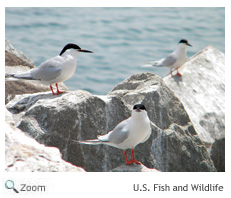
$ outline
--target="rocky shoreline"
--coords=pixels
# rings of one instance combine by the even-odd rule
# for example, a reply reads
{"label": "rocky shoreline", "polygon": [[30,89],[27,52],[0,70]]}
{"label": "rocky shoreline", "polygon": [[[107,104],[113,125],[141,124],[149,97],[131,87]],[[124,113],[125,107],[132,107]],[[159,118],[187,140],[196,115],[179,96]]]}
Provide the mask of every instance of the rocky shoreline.
{"label": "rocky shoreline", "polygon": [[[122,82],[106,95],[98,96],[82,90],[68,91],[60,95],[53,96],[50,92],[20,93],[9,99],[6,105],[6,125],[10,125],[6,129],[6,171],[75,171],[106,172],[113,171],[128,172],[139,171],[188,172],[224,171],[224,144],[218,144],[219,140],[224,142],[225,133],[224,116],[224,94],[225,90],[224,77],[224,54],[210,46],[193,56],[181,69],[182,78],[178,77],[171,78],[168,76],[163,79],[154,74],[148,73],[135,74]],[[103,145],[90,146],[77,144],[71,140],[80,140],[96,138],[99,134],[104,134],[114,128],[116,124],[130,116],[132,105],[142,103],[146,106],[149,117],[152,122],[152,134],[148,141],[137,146],[135,150],[135,156],[143,165],[124,166],[124,160],[122,150]],[[27,149],[31,150],[25,141],[21,141],[24,136],[31,141],[39,151],[32,150],[34,154],[28,158],[32,160],[24,160],[23,156],[15,151],[15,144],[25,148],[22,153]],[[45,159],[41,155],[46,155],[46,159],[51,162],[59,156],[63,158],[56,160],[59,164],[39,163]],[[201,94],[207,86],[212,87],[207,98],[202,98]],[[217,102],[218,91],[220,96],[219,104],[212,108],[202,108],[205,103],[212,106]],[[23,169],[8,159],[16,159],[22,162]],[[217,84],[211,84],[210,77],[217,78]],[[41,154],[53,150],[60,150],[49,154]],[[211,72],[205,72],[205,68],[210,66],[217,69],[207,68]],[[198,84],[197,75],[204,83]],[[15,134],[22,133],[20,141]],[[36,163],[30,164],[36,158],[38,166],[36,169]],[[189,77],[195,80],[196,86],[192,81]],[[193,110],[198,109],[198,114]],[[218,68],[220,73],[216,75]],[[188,103],[189,98],[191,103]]]}

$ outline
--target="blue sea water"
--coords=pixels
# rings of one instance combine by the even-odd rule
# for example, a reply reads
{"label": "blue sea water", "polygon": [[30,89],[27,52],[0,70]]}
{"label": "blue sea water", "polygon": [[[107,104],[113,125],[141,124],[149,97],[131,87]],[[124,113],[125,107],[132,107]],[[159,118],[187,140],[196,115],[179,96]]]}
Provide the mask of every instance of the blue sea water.
{"label": "blue sea water", "polygon": [[126,7],[96,8],[51,8],[53,7],[46,8],[42,7],[26,8],[20,8],[5,8],[5,30],[6,38],[10,40],[16,48],[24,52],[37,66],[44,61],[59,54],[65,44],[70,42],[78,44],[81,48],[93,51],[93,54],[81,53],[78,57],[78,65],[75,73],[73,77],[65,82],[70,90],[84,89],[94,94],[105,94],[109,91],[117,84],[134,73],[151,72],[163,77],[170,71],[165,68],[142,68],[141,66],[150,60],[154,61],[163,58],[174,50],[180,39],[185,38],[194,46],[188,48],[188,58],[209,45],[210,45],[225,53],[225,9],[212,7],[208,8],[184,8],[164,7],[130,8]]}

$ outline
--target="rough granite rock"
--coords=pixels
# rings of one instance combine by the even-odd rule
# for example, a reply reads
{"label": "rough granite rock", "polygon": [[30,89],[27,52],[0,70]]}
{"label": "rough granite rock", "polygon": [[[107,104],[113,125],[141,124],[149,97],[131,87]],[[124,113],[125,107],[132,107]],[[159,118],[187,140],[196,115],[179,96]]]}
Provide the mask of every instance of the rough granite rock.
{"label": "rough granite rock", "polygon": [[171,124],[175,123],[183,126],[188,124],[190,121],[189,117],[182,104],[174,94],[174,93],[170,91],[161,78],[154,74],[148,73],[142,73],[140,74],[136,74],[125,80],[116,86],[108,95],[113,95],[119,97],[123,103],[132,110],[133,104],[141,103],[145,104],[145,106],[150,112],[149,117],[159,128],[164,129],[168,129]]}
{"label": "rough granite rock", "polygon": [[[225,55],[221,52],[211,46],[208,46],[189,59],[180,69],[182,77],[176,76],[172,78],[170,75],[164,78],[164,81],[169,88],[173,91],[183,104],[200,138],[207,146],[216,167],[218,171],[225,171],[225,149],[224,145],[216,146],[219,142],[224,142],[225,134]],[[213,147],[211,153],[210,150],[211,146]],[[214,154],[220,155],[218,157]]]}
{"label": "rough granite rock", "polygon": [[[76,143],[71,140],[78,140],[95,139],[97,135],[104,134],[111,130],[120,122],[130,116],[131,111],[133,104],[142,103],[146,106],[150,120],[156,124],[152,124],[152,134],[148,141],[137,146],[135,150],[136,159],[142,162],[145,166],[163,171],[216,171],[216,170],[203,142],[198,137],[183,106],[177,97],[173,93],[164,83],[161,78],[153,74],[147,73],[133,75],[120,84],[109,94],[105,96],[97,96],[85,91],[77,91],[69,92],[56,96],[49,93],[39,93],[16,96],[13,100],[8,103],[7,108],[12,114],[17,127],[24,131],[41,143],[50,146],[54,146],[59,148],[62,154],[63,159],[83,168],[88,171],[109,171],[119,166],[125,162],[122,150],[104,145],[85,145]],[[127,153],[130,159],[130,152],[128,149]]]}
{"label": "rough granite rock", "polygon": [[169,75],[163,79],[166,84],[175,94],[180,100],[184,106],[198,134],[203,141],[207,143],[213,143],[215,139],[222,139],[225,135],[225,67],[224,63],[225,59],[224,54],[213,47],[209,46],[196,54],[186,63],[179,69],[183,77],[175,76],[173,78]]}
{"label": "rough granite rock", "polygon": [[57,172],[66,171],[85,172],[85,170],[79,167],[77,167],[69,163],[64,161],[61,157],[61,155],[58,149],[54,147],[46,147],[30,137],[18,129],[13,126],[13,122],[10,117],[12,117],[6,111],[6,118],[7,120],[5,130],[5,170],[11,172]]}
{"label": "rough granite rock", "polygon": [[[115,97],[112,98],[102,97],[104,100],[85,91],[75,91],[73,92],[68,92],[54,97],[51,93],[35,94],[18,96],[6,106],[14,104],[9,110],[14,113],[14,118],[19,128],[28,133],[38,141],[46,145],[58,147],[62,153],[63,159],[81,167],[86,167],[85,170],[90,171],[110,170],[112,167],[116,167],[121,164],[121,159],[113,159],[111,163],[109,159],[114,157],[108,154],[108,147],[100,146],[79,145],[71,140],[76,140],[91,138],[96,138],[97,135],[105,133],[116,125],[118,120],[122,120],[129,116],[129,112],[125,106]],[[112,147],[111,153],[116,153],[122,156],[122,152]],[[15,105],[13,101],[17,100],[19,97],[21,98]],[[117,108],[114,113],[111,110]]]}
{"label": "rough granite rock", "polygon": [[[31,81],[27,80],[29,81],[6,81],[5,84],[5,104],[6,104],[16,96],[14,95],[19,95],[27,93],[32,93],[48,91],[50,90],[48,86],[43,85],[36,81]],[[21,66],[15,66],[13,67],[9,66],[5,66],[5,70],[6,74],[9,73],[17,73],[24,72],[30,69],[31,68],[27,66],[23,66],[19,65]]]}
{"label": "rough granite rock", "polygon": [[138,165],[139,164],[134,164],[130,165],[122,164],[122,165],[118,167],[111,170],[111,172],[161,172],[153,168],[148,168],[142,164]]}
{"label": "rough granite rock", "polygon": [[216,168],[218,172],[225,172],[225,138],[220,138],[222,139],[216,139],[211,148],[211,158],[213,161]]}
{"label": "rough granite rock", "polygon": [[[34,63],[24,54],[19,50],[18,50],[11,44],[9,40],[5,40],[5,71],[5,75],[7,78],[7,74],[24,72],[30,69],[35,67]],[[33,93],[42,92],[50,90],[49,86],[46,86],[41,84],[37,81],[23,80],[19,81],[6,81],[5,84],[5,105],[17,95],[28,93]],[[68,90],[64,83],[59,83],[59,85],[60,89],[64,91]]]}
{"label": "rough granite rock", "polygon": [[35,65],[32,60],[31,60],[21,51],[15,48],[9,40],[5,39],[5,65],[10,66],[16,66],[20,65],[27,66],[30,68],[34,68],[35,66]]}

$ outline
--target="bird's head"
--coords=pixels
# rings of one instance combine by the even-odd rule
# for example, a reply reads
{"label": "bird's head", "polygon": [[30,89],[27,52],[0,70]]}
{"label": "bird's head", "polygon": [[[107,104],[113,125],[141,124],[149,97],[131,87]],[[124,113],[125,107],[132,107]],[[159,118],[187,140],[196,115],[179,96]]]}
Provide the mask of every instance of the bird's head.
{"label": "bird's head", "polygon": [[147,112],[145,106],[142,104],[137,104],[133,106],[132,115],[132,117],[140,117],[147,116]]}
{"label": "bird's head", "polygon": [[179,44],[182,45],[187,46],[191,46],[192,48],[192,45],[188,43],[188,40],[184,39],[183,39],[179,41]]}
{"label": "bird's head", "polygon": [[59,55],[61,56],[63,54],[67,51],[70,51],[68,52],[72,51],[76,53],[77,55],[78,52],[93,53],[93,52],[88,50],[82,49],[77,45],[75,44],[70,43],[65,46],[64,47],[60,53]]}

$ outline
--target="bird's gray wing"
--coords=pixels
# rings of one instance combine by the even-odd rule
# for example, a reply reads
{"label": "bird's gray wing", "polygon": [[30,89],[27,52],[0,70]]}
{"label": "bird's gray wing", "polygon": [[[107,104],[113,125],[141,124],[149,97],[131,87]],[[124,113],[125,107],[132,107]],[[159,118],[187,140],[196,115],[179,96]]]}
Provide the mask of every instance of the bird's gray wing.
{"label": "bird's gray wing", "polygon": [[164,66],[173,66],[171,65],[175,64],[176,60],[175,56],[173,54],[169,54],[162,62],[161,65]]}
{"label": "bird's gray wing", "polygon": [[31,70],[31,76],[36,79],[39,80],[45,81],[49,81],[54,79],[58,77],[61,73],[62,69],[61,64],[61,62],[55,59],[50,59],[44,62],[38,67]]}
{"label": "bird's gray wing", "polygon": [[116,126],[110,133],[108,137],[109,142],[111,142],[115,144],[119,144],[121,143],[128,138],[129,132],[129,119],[127,119],[123,121]]}

